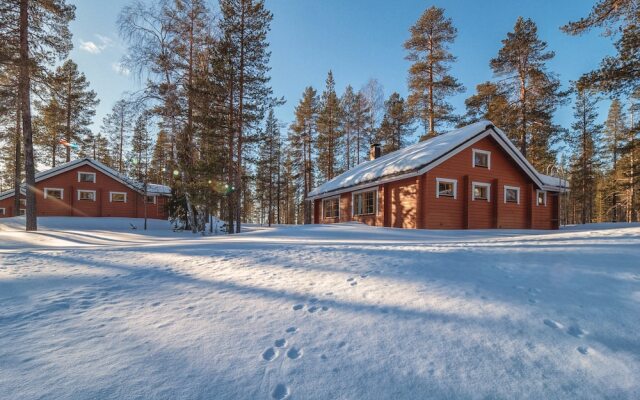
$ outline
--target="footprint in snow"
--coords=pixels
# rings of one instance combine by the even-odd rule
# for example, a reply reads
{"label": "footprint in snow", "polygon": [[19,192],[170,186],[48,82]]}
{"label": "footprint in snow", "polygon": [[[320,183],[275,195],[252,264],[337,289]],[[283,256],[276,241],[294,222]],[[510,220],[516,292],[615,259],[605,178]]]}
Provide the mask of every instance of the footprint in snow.
{"label": "footprint in snow", "polygon": [[589,351],[589,348],[585,346],[579,346],[577,349],[578,352],[584,355],[587,355]]}
{"label": "footprint in snow", "polygon": [[302,304],[297,304],[293,306],[293,310],[296,311],[301,309],[305,306]]}
{"label": "footprint in snow", "polygon": [[563,328],[563,325],[560,323],[556,321],[550,319],[546,319],[542,322],[544,322],[544,324],[554,329],[559,329]]}
{"label": "footprint in snow", "polygon": [[262,354],[262,358],[267,361],[271,361],[275,359],[278,355],[278,351],[273,348],[267,348]]}
{"label": "footprint in snow", "polygon": [[286,354],[288,358],[293,360],[298,359],[303,355],[302,349],[299,349],[295,347],[293,347],[289,350],[288,350]]}
{"label": "footprint in snow", "polygon": [[309,307],[308,310],[310,313],[314,313],[320,308],[317,306],[311,306],[313,307]]}
{"label": "footprint in snow", "polygon": [[568,328],[567,333],[575,337],[580,338],[584,337],[588,332],[582,329],[578,326],[577,325],[573,325]]}
{"label": "footprint in snow", "polygon": [[347,279],[347,282],[351,282],[355,280],[355,278],[353,277],[351,277]]}
{"label": "footprint in snow", "polygon": [[349,284],[352,286],[356,286],[357,285],[357,281],[354,281]]}
{"label": "footprint in snow", "polygon": [[287,340],[284,338],[280,338],[282,339],[277,339],[274,344],[275,346],[276,347],[281,348],[286,347],[287,343]]}
{"label": "footprint in snow", "polygon": [[299,330],[295,327],[290,327],[286,329],[286,333],[294,333],[298,331]]}
{"label": "footprint in snow", "polygon": [[280,400],[284,400],[290,397],[290,390],[285,384],[279,383],[273,391],[271,395],[273,399]]}

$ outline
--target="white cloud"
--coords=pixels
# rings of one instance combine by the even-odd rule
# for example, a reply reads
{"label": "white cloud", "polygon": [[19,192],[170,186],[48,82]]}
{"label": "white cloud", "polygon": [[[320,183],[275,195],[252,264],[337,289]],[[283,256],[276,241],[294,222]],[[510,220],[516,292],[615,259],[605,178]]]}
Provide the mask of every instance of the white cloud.
{"label": "white cloud", "polygon": [[80,49],[84,51],[88,52],[92,54],[98,54],[103,50],[98,45],[91,41],[86,41],[80,40]]}
{"label": "white cloud", "polygon": [[93,41],[85,41],[80,38],[80,49],[89,53],[94,54],[98,54],[107,48],[113,46],[113,40],[106,36],[98,34],[94,34],[98,40],[97,42]]}
{"label": "white cloud", "polygon": [[113,63],[112,64],[112,68],[117,74],[125,76],[129,76],[130,74],[130,70],[120,62],[115,62]]}

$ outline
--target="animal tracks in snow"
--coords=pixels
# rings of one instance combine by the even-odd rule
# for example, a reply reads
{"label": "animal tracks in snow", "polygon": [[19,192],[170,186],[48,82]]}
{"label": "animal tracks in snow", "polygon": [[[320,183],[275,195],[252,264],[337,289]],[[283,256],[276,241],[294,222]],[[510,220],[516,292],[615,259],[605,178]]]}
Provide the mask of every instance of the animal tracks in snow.
{"label": "animal tracks in snow", "polygon": [[276,386],[271,395],[272,398],[278,400],[284,400],[290,397],[290,390],[288,386],[284,384],[281,383]]}
{"label": "animal tracks in snow", "polygon": [[300,358],[301,356],[302,358],[303,353],[302,349],[299,349],[295,347],[292,347],[292,348],[288,350],[286,354],[289,359],[295,360]]}
{"label": "animal tracks in snow", "polygon": [[266,361],[271,361],[275,359],[279,354],[277,350],[272,347],[271,347],[267,349],[262,353],[262,358]]}

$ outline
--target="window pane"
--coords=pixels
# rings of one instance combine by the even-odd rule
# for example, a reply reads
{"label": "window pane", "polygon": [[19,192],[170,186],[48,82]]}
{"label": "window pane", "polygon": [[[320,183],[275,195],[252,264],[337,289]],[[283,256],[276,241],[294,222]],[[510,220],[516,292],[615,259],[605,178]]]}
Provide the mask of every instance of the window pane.
{"label": "window pane", "polygon": [[506,201],[509,202],[517,202],[518,200],[518,191],[515,189],[506,189]]}
{"label": "window pane", "polygon": [[543,192],[538,192],[538,205],[544,205],[545,203],[545,193]]}
{"label": "window pane", "polygon": [[49,198],[62,199],[62,191],[60,190],[53,190],[50,189],[46,190],[46,197]]}
{"label": "window pane", "polygon": [[80,194],[80,200],[94,200],[94,196],[95,196],[93,192],[79,192]]}
{"label": "window pane", "polygon": [[125,194],[119,193],[112,193],[111,196],[111,201],[114,202],[125,202],[126,196]]}
{"label": "window pane", "polygon": [[338,203],[339,205],[338,199],[332,199],[323,201],[324,217],[327,218],[337,218],[338,216]]}
{"label": "window pane", "polygon": [[481,186],[477,185],[479,186],[474,186],[474,190],[473,195],[474,199],[487,200],[488,198],[488,188],[485,186]]}
{"label": "window pane", "polygon": [[80,173],[80,182],[89,182],[93,183],[94,181],[94,175],[92,174],[84,173]]}
{"label": "window pane", "polygon": [[439,182],[439,196],[444,196],[453,197],[454,195],[454,184],[451,182]]}
{"label": "window pane", "polygon": [[488,167],[488,154],[476,152],[475,154],[474,152],[475,157],[474,158],[474,165],[478,167]]}

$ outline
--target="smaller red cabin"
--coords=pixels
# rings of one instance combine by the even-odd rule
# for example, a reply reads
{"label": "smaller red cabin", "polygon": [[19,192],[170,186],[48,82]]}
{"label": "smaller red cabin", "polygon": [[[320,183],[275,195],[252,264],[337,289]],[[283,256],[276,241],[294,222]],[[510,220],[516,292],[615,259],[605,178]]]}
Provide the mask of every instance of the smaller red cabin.
{"label": "smaller red cabin", "polygon": [[[134,181],[99,162],[89,158],[82,158],[61,165],[49,170],[36,174],[36,200],[38,216],[110,217],[145,218],[168,219],[166,206],[172,191],[167,186],[155,184],[147,184],[146,191],[143,183]],[[23,215],[25,204],[25,190],[23,185],[20,195],[20,207],[16,210],[13,189],[0,193],[0,218]]]}

